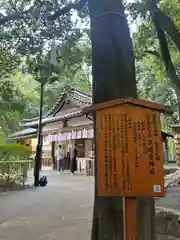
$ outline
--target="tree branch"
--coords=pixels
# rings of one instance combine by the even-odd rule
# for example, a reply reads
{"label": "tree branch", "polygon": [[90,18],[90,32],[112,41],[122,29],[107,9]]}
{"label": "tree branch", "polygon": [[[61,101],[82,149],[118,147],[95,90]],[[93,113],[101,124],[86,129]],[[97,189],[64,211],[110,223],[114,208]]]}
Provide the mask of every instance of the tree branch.
{"label": "tree branch", "polygon": [[70,3],[66,6],[62,8],[57,10],[54,14],[49,16],[48,19],[49,20],[54,20],[60,16],[65,14],[69,12],[69,11],[73,9],[78,11],[81,10],[84,6],[87,0],[81,0],[78,2],[74,3]]}
{"label": "tree branch", "polygon": [[176,46],[179,50],[180,52],[180,33],[174,24],[170,17],[167,16],[162,12],[158,9],[159,10],[155,12],[154,17],[158,23],[158,24],[162,30],[166,31],[167,33],[171,38],[175,44]]}
{"label": "tree branch", "polygon": [[[171,58],[170,52],[168,47],[168,43],[164,32],[165,30],[175,43],[178,49],[180,50],[179,46],[177,42],[178,38],[180,42],[180,34],[177,30],[171,19],[164,14],[165,18],[163,24],[160,22],[163,21],[159,16],[163,16],[161,14],[157,15],[157,13],[162,12],[157,8],[156,1],[157,0],[150,0],[149,2],[150,12],[156,31],[159,41],[161,53],[161,55],[164,61],[166,71],[172,85],[173,86],[176,93],[178,103],[179,117],[180,115],[180,80],[177,75],[176,70]],[[165,26],[166,24],[170,24],[169,27]],[[168,17],[168,23],[167,21],[166,23],[167,19]]]}
{"label": "tree branch", "polygon": [[15,12],[11,14],[6,16],[2,14],[0,16],[0,26],[5,24],[6,22],[13,21],[17,20],[24,19],[26,15],[27,14],[31,12],[33,10],[34,6],[31,6],[29,9],[23,12]]}
{"label": "tree branch", "polygon": [[157,57],[159,59],[161,59],[162,58],[159,52],[158,54],[158,51],[152,50],[150,50],[146,49],[145,51],[144,51],[140,54],[139,55],[135,55],[135,57],[137,60],[141,60],[142,58],[147,56],[147,54]]}
{"label": "tree branch", "polygon": [[145,54],[149,54],[157,57],[157,58],[161,58],[161,56],[157,51],[148,50],[144,51]]}
{"label": "tree branch", "polygon": [[170,17],[166,16],[157,6],[157,1],[155,0],[149,0],[148,5],[149,10],[152,18],[153,22],[157,22],[155,23],[160,27],[162,31],[166,31],[167,33],[171,38],[173,42],[174,42],[176,46],[179,50],[180,52],[180,33],[173,22]]}
{"label": "tree branch", "polygon": [[[74,3],[70,3],[66,6],[62,8],[57,10],[54,14],[49,16],[48,19],[49,20],[54,20],[60,16],[67,13],[72,9],[76,10],[78,11],[82,9],[85,4],[87,0],[79,0],[79,2]],[[29,13],[33,10],[34,6],[31,6],[28,10],[20,12],[15,12],[11,14],[6,16],[2,14],[0,14],[0,26],[5,24],[6,23],[10,21],[21,20],[19,19],[24,19],[28,13]]]}
{"label": "tree branch", "polygon": [[162,29],[161,29],[156,21],[154,21],[154,25],[156,29],[156,30],[160,45],[161,54],[164,61],[166,71],[168,76],[170,80],[172,85],[173,85],[177,95],[178,102],[180,102],[180,81],[176,72],[176,70],[172,61],[170,53],[168,46],[168,45],[165,34]]}

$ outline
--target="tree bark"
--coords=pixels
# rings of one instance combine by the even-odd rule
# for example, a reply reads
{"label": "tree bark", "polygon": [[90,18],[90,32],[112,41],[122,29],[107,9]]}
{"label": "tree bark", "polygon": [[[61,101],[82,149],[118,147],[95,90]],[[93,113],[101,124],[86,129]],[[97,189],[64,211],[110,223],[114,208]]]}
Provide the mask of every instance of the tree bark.
{"label": "tree bark", "polygon": [[[132,43],[126,17],[125,18],[123,3],[119,0],[88,0],[91,23],[92,58],[93,86],[93,103],[95,104],[119,98],[129,98],[127,97],[137,98],[134,57],[132,47]],[[93,219],[92,235],[91,240],[119,240],[123,239],[123,213],[122,198],[114,197],[110,198],[97,196],[97,163],[98,159],[96,157],[95,162],[95,193]],[[154,200],[142,198],[138,200],[138,219],[139,239],[144,240],[151,240],[155,239],[154,210]],[[96,135],[96,116],[94,116],[94,130]]]}
{"label": "tree bark", "polygon": [[167,16],[162,12],[158,9],[157,8],[157,12],[156,10],[153,16],[154,20],[158,22],[159,25],[162,30],[167,32],[167,33],[171,38],[174,43],[179,51],[180,51],[180,33],[173,22],[172,22],[171,18]]}
{"label": "tree bark", "polygon": [[114,99],[118,98],[137,97],[136,85],[135,76],[135,69],[134,58],[132,48],[132,44],[125,14],[124,13],[124,8],[120,0],[115,0],[110,1],[106,0],[101,0],[97,1],[93,0],[89,0],[89,6],[91,22],[92,53],[93,76],[94,98],[94,103],[97,103]]}

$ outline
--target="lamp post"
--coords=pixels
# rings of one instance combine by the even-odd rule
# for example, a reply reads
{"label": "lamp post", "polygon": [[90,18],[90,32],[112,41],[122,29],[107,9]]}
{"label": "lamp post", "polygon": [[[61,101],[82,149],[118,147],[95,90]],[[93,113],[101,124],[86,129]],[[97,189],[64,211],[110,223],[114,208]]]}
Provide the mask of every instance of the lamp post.
{"label": "lamp post", "polygon": [[39,174],[41,166],[42,147],[42,116],[43,98],[44,88],[45,84],[49,81],[53,82],[53,81],[57,80],[57,77],[52,77],[52,73],[53,69],[52,64],[50,66],[49,61],[42,64],[38,64],[37,69],[37,74],[36,78],[40,83],[41,87],[40,88],[40,99],[39,116],[38,131],[37,142],[35,159],[34,172],[34,186],[39,186]]}
{"label": "lamp post", "polygon": [[43,136],[41,136],[42,130],[42,114],[43,100],[44,84],[45,83],[41,82],[40,93],[40,98],[39,115],[38,132],[37,140],[36,153],[35,157],[34,174],[34,184],[35,186],[39,186],[39,174],[41,166],[42,147],[42,141],[41,137]]}
{"label": "lamp post", "polygon": [[34,186],[39,186],[39,174],[41,166],[42,147],[42,116],[43,100],[44,86],[48,80],[49,72],[48,64],[45,64],[42,63],[38,64],[35,70],[36,72],[36,78],[39,83],[40,81],[40,97],[39,116],[38,131],[37,140],[36,153],[35,157],[34,174]]}
{"label": "lamp post", "polygon": [[34,186],[39,186],[39,174],[41,167],[42,146],[42,115],[43,99],[44,87],[47,82],[50,81],[52,82],[57,80],[57,76],[52,76],[52,74],[55,69],[54,67],[55,67],[57,63],[56,60],[56,51],[55,44],[54,44],[51,52],[50,53],[50,60],[49,58],[44,61],[41,61],[41,58],[35,69],[36,74],[37,73],[36,77],[37,81],[39,81],[41,86],[40,89],[40,99],[39,116],[38,131],[37,142],[35,159],[34,172]]}

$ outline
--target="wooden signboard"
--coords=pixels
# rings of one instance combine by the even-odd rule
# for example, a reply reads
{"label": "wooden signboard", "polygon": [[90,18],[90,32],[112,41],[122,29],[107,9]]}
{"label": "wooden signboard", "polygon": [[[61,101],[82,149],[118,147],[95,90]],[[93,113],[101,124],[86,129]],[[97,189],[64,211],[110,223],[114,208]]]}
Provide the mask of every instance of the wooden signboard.
{"label": "wooden signboard", "polygon": [[164,161],[162,144],[160,120],[160,109],[145,107],[137,104],[124,104],[112,106],[113,104],[107,108],[105,107],[96,109],[96,134],[98,161],[97,171],[98,185],[98,196],[112,196],[135,197],[139,196],[160,197],[164,197],[164,172],[163,165]]}

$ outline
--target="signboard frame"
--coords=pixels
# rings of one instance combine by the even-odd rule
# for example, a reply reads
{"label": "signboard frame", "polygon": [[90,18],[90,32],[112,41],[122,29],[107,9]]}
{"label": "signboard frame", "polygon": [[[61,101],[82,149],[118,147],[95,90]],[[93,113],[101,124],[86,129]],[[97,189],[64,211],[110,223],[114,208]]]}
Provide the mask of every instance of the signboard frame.
{"label": "signboard frame", "polygon": [[[99,104],[89,107],[84,110],[85,113],[91,112],[96,112],[96,133],[97,155],[97,170],[98,192],[98,196],[103,196],[140,197],[164,197],[164,176],[163,163],[164,159],[163,154],[160,121],[160,113],[171,113],[171,109],[167,107],[146,100],[128,99],[119,99]],[[113,149],[114,142],[116,142],[116,148],[119,140],[120,145],[115,152]],[[146,142],[144,149],[143,148],[143,137],[145,138]],[[134,149],[135,141],[139,141],[136,145],[137,151]],[[153,134],[148,132],[148,128],[153,130]],[[138,172],[136,169],[136,164],[140,166]],[[156,148],[156,154],[151,152]],[[148,154],[142,153],[148,149]],[[112,127],[117,120],[116,127]],[[128,180],[129,175],[132,179]],[[128,145],[128,153],[127,150],[126,145]],[[116,178],[112,176],[116,174]],[[129,116],[132,120],[129,121]],[[112,167],[113,164],[117,166]],[[143,163],[143,157],[145,158]],[[138,153],[136,157],[136,152]],[[112,177],[107,177],[108,175]]]}

